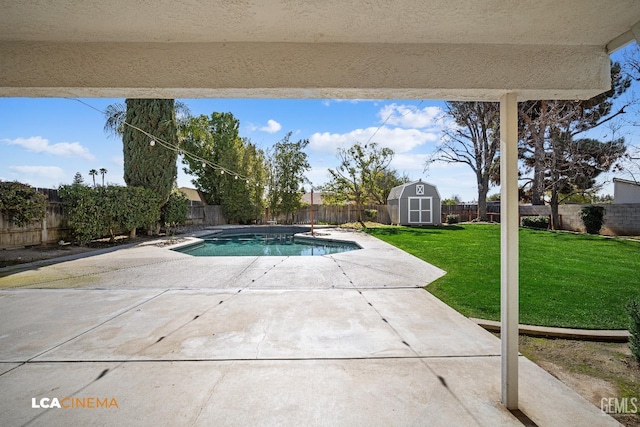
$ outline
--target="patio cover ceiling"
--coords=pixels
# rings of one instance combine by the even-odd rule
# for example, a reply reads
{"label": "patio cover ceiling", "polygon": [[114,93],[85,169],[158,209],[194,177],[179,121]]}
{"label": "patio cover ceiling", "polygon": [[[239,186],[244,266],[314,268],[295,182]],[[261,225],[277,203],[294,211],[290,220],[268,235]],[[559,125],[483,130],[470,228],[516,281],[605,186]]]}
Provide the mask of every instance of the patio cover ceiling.
{"label": "patio cover ceiling", "polygon": [[496,100],[506,92],[516,92],[519,99],[579,99],[593,96],[609,88],[609,52],[634,39],[639,30],[640,2],[636,0],[491,0],[403,0],[383,1],[361,0],[218,0],[214,1],[186,0],[127,1],[121,0],[13,0],[0,0],[0,96],[167,97],[393,98],[469,100]]}

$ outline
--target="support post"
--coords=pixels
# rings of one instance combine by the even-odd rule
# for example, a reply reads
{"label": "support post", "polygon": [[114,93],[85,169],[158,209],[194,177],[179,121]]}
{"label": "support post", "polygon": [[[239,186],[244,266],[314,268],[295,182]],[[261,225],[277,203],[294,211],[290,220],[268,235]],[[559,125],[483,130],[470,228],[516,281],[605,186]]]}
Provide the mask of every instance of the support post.
{"label": "support post", "polygon": [[310,199],[311,203],[310,210],[311,233],[312,236],[314,236],[314,202],[313,198],[314,192],[313,188],[311,188]]}
{"label": "support post", "polygon": [[500,171],[501,193],[501,339],[502,404],[508,409],[513,410],[518,409],[518,349],[519,303],[518,290],[519,286],[518,267],[518,235],[519,227],[518,220],[519,216],[518,207],[518,154],[517,150],[518,134],[517,95],[513,93],[508,93],[500,97]]}

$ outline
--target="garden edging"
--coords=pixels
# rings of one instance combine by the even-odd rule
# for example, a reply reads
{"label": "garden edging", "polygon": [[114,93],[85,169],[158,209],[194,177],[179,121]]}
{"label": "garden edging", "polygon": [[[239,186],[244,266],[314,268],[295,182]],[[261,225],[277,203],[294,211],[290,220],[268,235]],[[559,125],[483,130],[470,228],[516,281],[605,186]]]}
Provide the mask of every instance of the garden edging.
{"label": "garden edging", "polygon": [[[556,338],[573,339],[591,341],[622,342],[627,342],[629,339],[629,330],[592,330],[567,328],[549,327],[526,325],[519,325],[519,333],[524,335],[537,336]],[[488,331],[495,332],[500,332],[501,324],[499,321],[495,321],[473,318],[468,318]]]}

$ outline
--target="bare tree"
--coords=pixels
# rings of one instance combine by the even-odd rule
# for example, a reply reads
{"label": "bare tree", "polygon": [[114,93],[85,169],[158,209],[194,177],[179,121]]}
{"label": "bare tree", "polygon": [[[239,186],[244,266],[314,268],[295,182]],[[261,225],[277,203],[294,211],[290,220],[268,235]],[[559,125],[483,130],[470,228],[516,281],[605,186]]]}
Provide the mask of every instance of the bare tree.
{"label": "bare tree", "polygon": [[[624,56],[624,69],[628,77],[637,82],[640,81],[640,45],[636,44],[626,50]],[[640,145],[628,145],[626,162],[624,171],[626,175],[634,181],[640,184]],[[637,107],[638,104],[637,99],[632,101],[634,103],[635,109],[626,121],[633,126],[640,126],[638,118],[640,115],[640,111]]]}
{"label": "bare tree", "polygon": [[[529,187],[532,204],[544,204],[546,194],[552,211],[552,227],[557,228],[559,221],[558,206],[563,195],[568,196],[577,191],[583,191],[595,186],[595,176],[614,167],[625,151],[623,139],[616,139],[609,142],[602,142],[591,139],[576,139],[578,135],[606,123],[623,114],[630,104],[626,103],[613,111],[614,100],[627,90],[631,83],[630,77],[625,76],[620,63],[611,63],[612,89],[589,100],[579,101],[532,101],[521,103],[519,107],[520,129],[520,140],[519,153],[524,165],[524,172],[531,175],[523,187]],[[592,187],[584,187],[589,183]]]}
{"label": "bare tree", "polygon": [[[362,222],[363,202],[372,200],[377,201],[383,200],[385,190],[387,195],[390,190],[388,180],[384,179],[385,175],[388,177],[394,174],[388,168],[395,154],[390,148],[380,147],[377,143],[363,144],[357,143],[347,149],[339,149],[337,154],[340,164],[334,169],[328,169],[332,179],[322,188],[327,201],[352,201],[356,204],[358,215],[357,221]],[[386,188],[380,188],[381,184]]]}
{"label": "bare tree", "polygon": [[454,120],[456,126],[445,130],[443,139],[441,144],[425,165],[425,171],[432,162],[439,161],[449,163],[460,163],[468,165],[476,175],[478,194],[478,210],[477,214],[479,218],[486,219],[487,206],[486,201],[490,182],[496,182],[499,169],[499,149],[500,145],[499,124],[499,103],[479,102],[447,102],[445,113]]}

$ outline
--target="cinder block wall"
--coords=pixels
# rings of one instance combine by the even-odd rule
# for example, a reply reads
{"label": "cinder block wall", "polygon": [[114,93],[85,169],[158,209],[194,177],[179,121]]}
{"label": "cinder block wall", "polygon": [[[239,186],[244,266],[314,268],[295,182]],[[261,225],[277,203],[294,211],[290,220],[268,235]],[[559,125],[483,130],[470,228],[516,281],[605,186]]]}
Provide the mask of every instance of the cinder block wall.
{"label": "cinder block wall", "polygon": [[[597,205],[605,208],[605,222],[600,234],[615,235],[640,235],[640,204],[606,204],[602,205]],[[585,230],[583,223],[579,216],[579,212],[582,207],[587,205],[559,205],[559,213],[562,217],[563,228],[567,230],[584,232]]]}
{"label": "cinder block wall", "polygon": [[[601,233],[607,235],[618,235],[623,236],[640,235],[640,204],[635,203],[633,204],[608,204],[596,205],[605,207],[605,223]],[[585,227],[579,215],[581,208],[588,205],[559,205],[559,214],[561,215],[562,229],[579,232],[585,232]],[[519,207],[519,213],[521,216],[534,215],[547,216],[551,215],[551,211],[550,206],[546,205],[536,206],[524,205]],[[462,211],[467,212],[475,212],[477,209],[477,205],[459,206],[443,206],[443,212],[457,213]],[[499,212],[499,206],[493,208]],[[499,217],[494,220],[499,221]]]}

